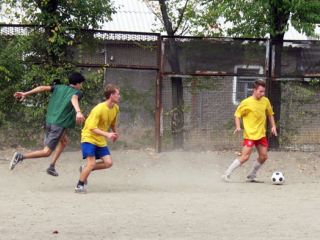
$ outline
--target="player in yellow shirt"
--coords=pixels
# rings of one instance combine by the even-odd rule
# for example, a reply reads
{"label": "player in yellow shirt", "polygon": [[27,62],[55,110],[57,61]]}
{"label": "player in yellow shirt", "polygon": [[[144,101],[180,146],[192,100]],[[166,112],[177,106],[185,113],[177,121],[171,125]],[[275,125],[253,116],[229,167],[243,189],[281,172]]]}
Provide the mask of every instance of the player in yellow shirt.
{"label": "player in yellow shirt", "polygon": [[[109,168],[112,166],[112,159],[107,143],[107,138],[114,142],[118,139],[119,135],[117,127],[117,119],[119,111],[120,92],[119,88],[109,83],[105,88],[104,93],[106,99],[107,100],[97,105],[91,110],[81,134],[81,145],[83,157],[87,162],[87,164],[80,167],[80,177],[74,192],[81,193],[87,192],[84,186],[91,171]],[[99,162],[95,160],[100,159]]]}
{"label": "player in yellow shirt", "polygon": [[253,150],[253,146],[255,146],[258,152],[258,159],[254,161],[252,169],[246,179],[250,182],[256,182],[256,176],[257,172],[265,161],[267,160],[268,156],[267,157],[268,144],[266,136],[266,119],[268,118],[271,128],[271,133],[277,136],[277,131],[272,108],[269,99],[265,97],[265,90],[266,86],[264,81],[260,80],[255,81],[252,96],[245,99],[240,103],[234,115],[235,117],[235,127],[234,133],[241,132],[240,122],[242,118],[244,129],[244,138],[241,156],[233,161],[226,171],[222,176],[223,181],[229,182],[231,173],[247,161],[250,157]]}

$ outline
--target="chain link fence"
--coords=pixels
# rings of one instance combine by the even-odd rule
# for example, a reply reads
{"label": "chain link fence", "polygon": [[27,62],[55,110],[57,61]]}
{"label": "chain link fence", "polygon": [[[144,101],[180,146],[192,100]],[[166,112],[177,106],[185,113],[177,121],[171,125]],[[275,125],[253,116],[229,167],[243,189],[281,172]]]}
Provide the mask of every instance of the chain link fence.
{"label": "chain link fence", "polygon": [[[252,94],[253,82],[259,78],[273,83],[268,91],[269,97],[274,108],[280,134],[276,140],[278,149],[287,150],[320,151],[320,137],[318,129],[320,122],[319,102],[320,98],[319,86],[320,68],[320,62],[319,41],[285,41],[281,47],[276,50],[269,40],[264,39],[194,38],[169,38],[163,37],[165,52],[163,72],[164,76],[162,92],[163,114],[162,121],[163,149],[172,149],[175,131],[175,125],[179,126],[184,141],[183,146],[187,149],[201,150],[240,149],[242,136],[233,134],[234,126],[233,114],[240,101]],[[176,120],[177,105],[174,106],[173,99],[178,97],[182,98],[183,106],[181,118]],[[173,88],[172,78],[181,78],[183,91],[178,96]],[[282,65],[274,66],[277,59]],[[174,62],[170,58],[178,59]],[[268,133],[270,140],[274,140]]]}
{"label": "chain link fence", "polygon": [[[272,83],[268,93],[274,108],[280,133],[277,140],[279,149],[292,150],[315,151],[320,150],[320,134],[318,126],[320,125],[320,91],[319,87],[320,67],[320,41],[285,41],[277,50],[269,39],[236,39],[232,38],[162,37],[158,34],[82,30],[75,33],[75,43],[67,49],[74,65],[87,76],[94,74],[100,81],[86,83],[92,87],[84,93],[89,103],[85,110],[87,114],[94,105],[103,100],[102,90],[104,84],[114,83],[120,86],[122,98],[120,106],[121,111],[120,118],[121,137],[117,146],[124,148],[140,148],[156,146],[157,150],[169,150],[175,148],[175,135],[183,136],[183,149],[194,150],[239,150],[242,136],[233,134],[234,124],[233,114],[240,101],[251,95],[253,83],[256,79],[263,79]],[[43,32],[42,27],[15,25],[0,25],[0,38],[5,39],[28,36],[34,31]],[[31,53],[26,52],[21,58],[22,63]],[[26,121],[23,119],[12,119],[12,121]],[[80,135],[75,134],[74,139]],[[0,127],[2,132],[6,130]],[[279,62],[282,64],[272,65]]]}
{"label": "chain link fence", "polygon": [[[120,121],[121,137],[113,147],[116,148],[139,148],[154,147],[155,131],[155,120],[154,116],[155,112],[154,108],[155,104],[155,85],[158,69],[158,64],[159,34],[114,32],[86,30],[75,32],[73,45],[69,46],[67,54],[70,60],[67,64],[72,64],[76,69],[84,74],[87,80],[83,87],[84,96],[81,102],[83,112],[88,115],[93,107],[100,102],[104,100],[103,95],[103,86],[109,83],[117,84],[121,88]],[[11,125],[9,124],[1,124],[0,129],[3,136],[10,132],[12,136],[8,142],[1,141],[2,146],[8,144],[13,146],[20,145],[31,147],[42,145],[43,134],[42,127],[45,113],[43,111],[41,119],[32,113],[28,113],[28,118],[21,117],[21,112],[10,118]],[[43,28],[38,26],[20,25],[0,25],[0,38],[8,42],[12,42],[16,39],[27,39],[31,34],[44,32]],[[21,65],[28,61],[33,61],[35,65],[44,64],[37,58],[29,58],[35,54],[27,48],[21,57]],[[79,143],[81,127],[78,127],[74,130],[68,131],[72,144],[76,147]],[[14,129],[12,125],[13,123],[20,126],[19,129]],[[45,105],[48,100],[47,98],[41,103]],[[47,84],[44,80],[38,84]],[[22,106],[21,110],[29,107],[27,106]],[[28,130],[28,133],[22,133]],[[21,89],[14,89],[17,91]]]}

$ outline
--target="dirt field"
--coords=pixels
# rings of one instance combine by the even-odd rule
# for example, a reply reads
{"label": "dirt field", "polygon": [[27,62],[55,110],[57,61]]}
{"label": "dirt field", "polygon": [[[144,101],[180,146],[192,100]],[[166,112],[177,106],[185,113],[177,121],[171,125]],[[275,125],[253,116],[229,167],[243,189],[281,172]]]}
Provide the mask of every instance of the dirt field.
{"label": "dirt field", "polygon": [[[235,156],[233,152],[168,152],[157,154],[151,150],[139,151],[113,151],[114,166],[110,170],[93,172],[89,180],[88,194],[74,194],[74,188],[79,176],[78,169],[81,163],[80,152],[67,152],[63,154],[57,167],[60,176],[56,178],[46,174],[45,170],[48,164],[49,159],[27,160],[10,172],[8,168],[9,163],[13,150],[1,151],[0,170],[0,240],[24,240],[63,239],[67,240],[112,239],[160,239],[203,240],[207,239],[230,240],[252,240],[273,240],[320,239],[320,153],[282,152],[269,152],[270,158],[258,176],[266,183],[245,183],[245,177],[251,166],[250,161],[232,176],[233,183],[225,183],[220,180],[220,176]],[[279,170],[285,174],[286,184],[282,186],[272,185],[270,181],[271,172]]]}

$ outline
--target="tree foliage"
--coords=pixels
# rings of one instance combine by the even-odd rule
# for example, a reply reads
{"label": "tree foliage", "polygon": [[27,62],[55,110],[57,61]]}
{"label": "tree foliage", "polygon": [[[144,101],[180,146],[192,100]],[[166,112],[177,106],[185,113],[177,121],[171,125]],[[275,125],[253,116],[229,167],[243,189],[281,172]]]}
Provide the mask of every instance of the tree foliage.
{"label": "tree foliage", "polygon": [[[67,83],[67,76],[70,71],[75,70],[73,51],[69,50],[77,47],[84,35],[80,29],[97,28],[104,22],[111,19],[111,15],[115,10],[112,5],[110,0],[34,0],[0,0],[0,9],[9,16],[16,18],[23,23],[32,24],[38,26],[33,28],[29,28],[30,32],[26,35],[17,36],[4,35],[0,35],[0,88],[3,89],[0,94],[0,127],[8,129],[12,128],[21,131],[25,130],[18,125],[28,123],[29,129],[33,134],[21,134],[27,138],[33,136],[34,131],[39,134],[38,128],[42,126],[48,101],[48,94],[38,94],[31,97],[23,104],[17,102],[13,97],[14,91],[26,91],[40,85],[50,85],[54,79],[60,79],[62,83]],[[91,74],[86,78],[92,79],[102,79],[101,73]],[[92,80],[92,86],[97,87],[95,80]],[[92,98],[85,98],[84,100]]]}
{"label": "tree foliage", "polygon": [[190,34],[196,31],[199,24],[196,22],[201,19],[195,19],[195,13],[201,6],[198,1],[194,0],[156,0],[158,1],[150,0],[144,0],[149,7],[153,12],[155,16],[160,22],[161,26],[157,26],[156,31],[165,32],[170,36],[180,36]]}
{"label": "tree foliage", "polygon": [[54,64],[57,64],[69,60],[67,54],[67,50],[68,46],[75,45],[77,39],[79,30],[82,29],[94,28],[96,29],[100,27],[102,23],[111,19],[111,14],[115,12],[115,10],[111,4],[111,1],[95,0],[89,0],[85,1],[77,0],[2,0],[7,11],[12,12],[15,8],[14,16],[24,23],[33,24],[41,27],[44,31],[40,29],[34,32],[34,36],[32,40],[35,40],[34,44],[38,44],[36,48],[38,52],[42,53],[41,58]]}
{"label": "tree foliage", "polygon": [[111,14],[115,12],[110,0],[88,0],[84,1],[80,0],[1,0],[0,2],[7,11],[15,13],[15,16],[22,20],[22,23],[26,23],[42,25],[58,25],[58,24],[76,28],[100,28],[102,23],[111,19]]}
{"label": "tree foliage", "polygon": [[313,36],[317,22],[320,23],[320,2],[317,0],[247,0],[221,0],[217,1],[213,0],[200,0],[203,7],[203,11],[198,13],[196,17],[203,28],[208,32],[208,28],[218,20],[217,16],[219,16],[222,23],[222,28],[227,28],[222,33],[229,36],[254,37],[266,37],[268,34],[271,38],[282,37],[287,30],[290,22],[295,29],[301,33],[305,33],[306,35]]}

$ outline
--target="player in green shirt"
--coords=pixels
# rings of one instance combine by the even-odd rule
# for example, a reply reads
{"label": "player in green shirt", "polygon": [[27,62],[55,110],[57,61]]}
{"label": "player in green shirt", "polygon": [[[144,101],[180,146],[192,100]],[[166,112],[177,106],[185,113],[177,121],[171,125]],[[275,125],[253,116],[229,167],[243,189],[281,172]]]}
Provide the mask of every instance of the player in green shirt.
{"label": "player in green shirt", "polygon": [[51,91],[52,93],[47,110],[45,131],[44,148],[40,150],[22,154],[18,152],[15,152],[10,163],[10,170],[14,169],[16,165],[26,159],[47,157],[51,155],[53,151],[55,151],[50,165],[46,172],[53,176],[59,176],[55,169],[55,164],[61,153],[65,147],[68,141],[65,130],[69,128],[74,128],[76,123],[80,124],[84,121],[84,117],[80,110],[79,101],[82,97],[82,93],[80,90],[85,79],[79,72],[74,72],[69,75],[69,86],[58,84],[51,86],[40,86],[26,92],[17,92],[13,95],[22,101],[29,95],[42,92]]}

